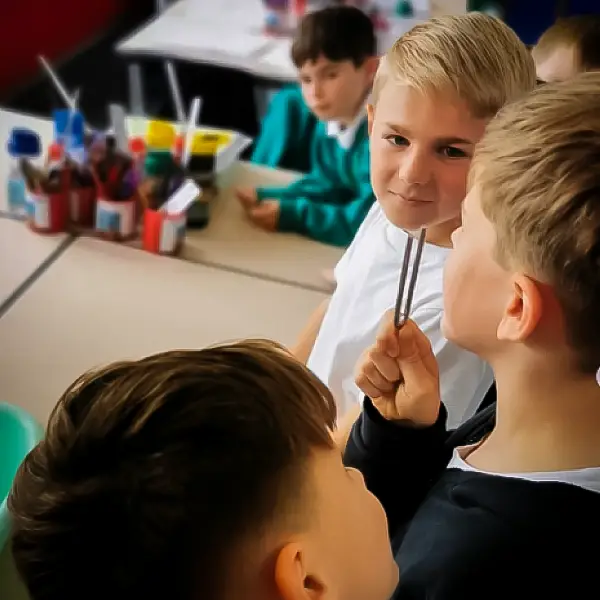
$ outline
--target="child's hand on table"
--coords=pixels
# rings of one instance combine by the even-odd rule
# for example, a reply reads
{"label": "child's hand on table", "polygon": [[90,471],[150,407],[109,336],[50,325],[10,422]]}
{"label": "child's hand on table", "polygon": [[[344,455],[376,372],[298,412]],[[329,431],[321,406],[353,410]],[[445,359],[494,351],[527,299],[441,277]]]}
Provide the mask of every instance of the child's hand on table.
{"label": "child's hand on table", "polygon": [[255,188],[250,187],[241,187],[235,189],[235,194],[238,200],[242,206],[246,211],[250,211],[254,207],[258,205],[258,199]]}
{"label": "child's hand on table", "polygon": [[278,227],[280,212],[280,203],[276,200],[264,200],[249,210],[248,215],[252,222],[263,230],[270,231],[276,231]]}
{"label": "child's hand on table", "polygon": [[428,339],[413,321],[408,320],[399,331],[394,327],[394,310],[386,312],[382,320],[375,344],[363,354],[356,367],[355,380],[358,387],[369,397],[380,414],[387,420],[404,422],[416,427],[429,427],[437,421],[440,407],[439,374],[437,362]]}

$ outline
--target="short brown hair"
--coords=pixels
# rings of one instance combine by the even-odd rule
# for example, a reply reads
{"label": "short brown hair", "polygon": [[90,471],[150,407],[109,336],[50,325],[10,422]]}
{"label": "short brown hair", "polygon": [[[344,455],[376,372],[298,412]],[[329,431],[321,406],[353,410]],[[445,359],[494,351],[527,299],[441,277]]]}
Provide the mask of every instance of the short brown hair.
{"label": "short brown hair", "polygon": [[361,66],[366,60],[376,55],[377,49],[377,39],[372,21],[364,12],[355,7],[347,6],[334,6],[308,13],[302,20],[297,31],[292,44],[291,54],[294,65],[299,69],[306,63],[318,60],[321,56],[333,62],[351,61],[357,67]]}
{"label": "short brown hair", "polygon": [[196,351],[172,351],[133,362],[118,363],[81,377],[66,392],[51,415],[45,439],[28,456],[18,472],[8,504],[13,520],[12,546],[15,561],[33,600],[188,599],[200,597],[207,600],[226,597],[226,582],[236,576],[224,570],[237,544],[273,525],[300,526],[308,499],[306,461],[314,449],[334,447],[330,434],[336,414],[333,399],[325,386],[280,346],[264,341],[247,341]]}
{"label": "short brown hair", "polygon": [[560,19],[546,31],[542,35],[532,50],[533,56],[536,61],[542,61],[549,57],[557,48],[562,46],[575,48],[577,52],[578,68],[583,71],[600,69],[600,16],[594,15],[578,15]]}
{"label": "short brown hair", "polygon": [[374,83],[372,98],[375,105],[381,89],[389,80],[428,92],[455,93],[467,103],[473,115],[478,118],[490,118],[505,104],[518,98],[532,89],[536,84],[535,65],[530,53],[513,30],[498,18],[481,13],[473,12],[462,15],[450,15],[432,19],[416,26],[399,38],[381,61]]}
{"label": "short brown hair", "polygon": [[579,366],[585,373],[595,373],[600,365],[600,209],[600,71],[578,74],[570,81],[542,86],[520,101],[506,107],[489,125],[475,152],[469,182],[480,191],[483,211],[495,228],[497,258],[501,265],[522,269],[537,280],[551,285],[563,309],[569,344],[577,354]]}

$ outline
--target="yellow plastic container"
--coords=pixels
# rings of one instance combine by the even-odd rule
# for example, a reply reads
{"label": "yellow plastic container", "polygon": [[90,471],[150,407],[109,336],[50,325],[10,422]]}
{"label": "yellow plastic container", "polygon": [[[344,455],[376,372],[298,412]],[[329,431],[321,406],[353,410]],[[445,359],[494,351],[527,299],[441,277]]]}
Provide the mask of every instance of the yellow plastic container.
{"label": "yellow plastic container", "polygon": [[229,144],[231,139],[231,135],[223,132],[199,132],[201,133],[196,133],[192,139],[191,148],[191,155],[205,155],[216,154],[219,149]]}
{"label": "yellow plastic container", "polygon": [[170,151],[174,147],[177,133],[173,124],[163,121],[152,120],[148,123],[146,135],[146,144],[148,149],[160,151]]}

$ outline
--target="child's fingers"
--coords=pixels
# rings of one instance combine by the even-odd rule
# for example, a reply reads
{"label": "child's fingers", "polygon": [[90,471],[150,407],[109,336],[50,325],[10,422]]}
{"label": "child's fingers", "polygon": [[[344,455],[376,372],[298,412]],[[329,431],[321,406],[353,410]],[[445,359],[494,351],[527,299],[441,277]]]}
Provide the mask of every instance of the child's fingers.
{"label": "child's fingers", "polygon": [[376,344],[378,349],[381,353],[386,354],[391,357],[397,357],[399,352],[398,333],[394,324],[394,310],[388,310],[382,317],[376,339]]}
{"label": "child's fingers", "polygon": [[[421,360],[429,373],[437,377],[439,372],[437,360],[435,356],[429,339],[411,319],[404,325],[408,328],[405,333],[409,333],[412,341],[415,345],[416,351],[421,358]],[[410,350],[410,344],[408,344],[407,349]]]}
{"label": "child's fingers", "polygon": [[393,392],[394,386],[394,382],[387,380],[380,372],[371,360],[365,359],[359,366],[355,375],[355,381],[358,387],[369,397],[378,397],[385,393]]}
{"label": "child's fingers", "polygon": [[377,346],[369,352],[369,357],[374,367],[380,375],[387,382],[394,383],[399,381],[402,376],[397,359],[389,355],[390,354],[380,352]]}

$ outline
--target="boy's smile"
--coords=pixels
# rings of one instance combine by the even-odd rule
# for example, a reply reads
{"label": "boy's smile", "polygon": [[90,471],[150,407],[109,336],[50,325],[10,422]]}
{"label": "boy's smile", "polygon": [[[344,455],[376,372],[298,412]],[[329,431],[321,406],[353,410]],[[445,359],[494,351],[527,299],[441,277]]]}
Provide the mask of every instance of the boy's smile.
{"label": "boy's smile", "polygon": [[374,192],[389,221],[398,227],[407,229],[430,228],[456,220],[459,216],[461,203],[465,195],[468,170],[475,145],[483,134],[487,120],[472,117],[466,104],[453,96],[428,90],[424,92],[405,85],[390,82],[382,88],[375,107],[369,107],[369,121],[371,132],[371,176]]}

